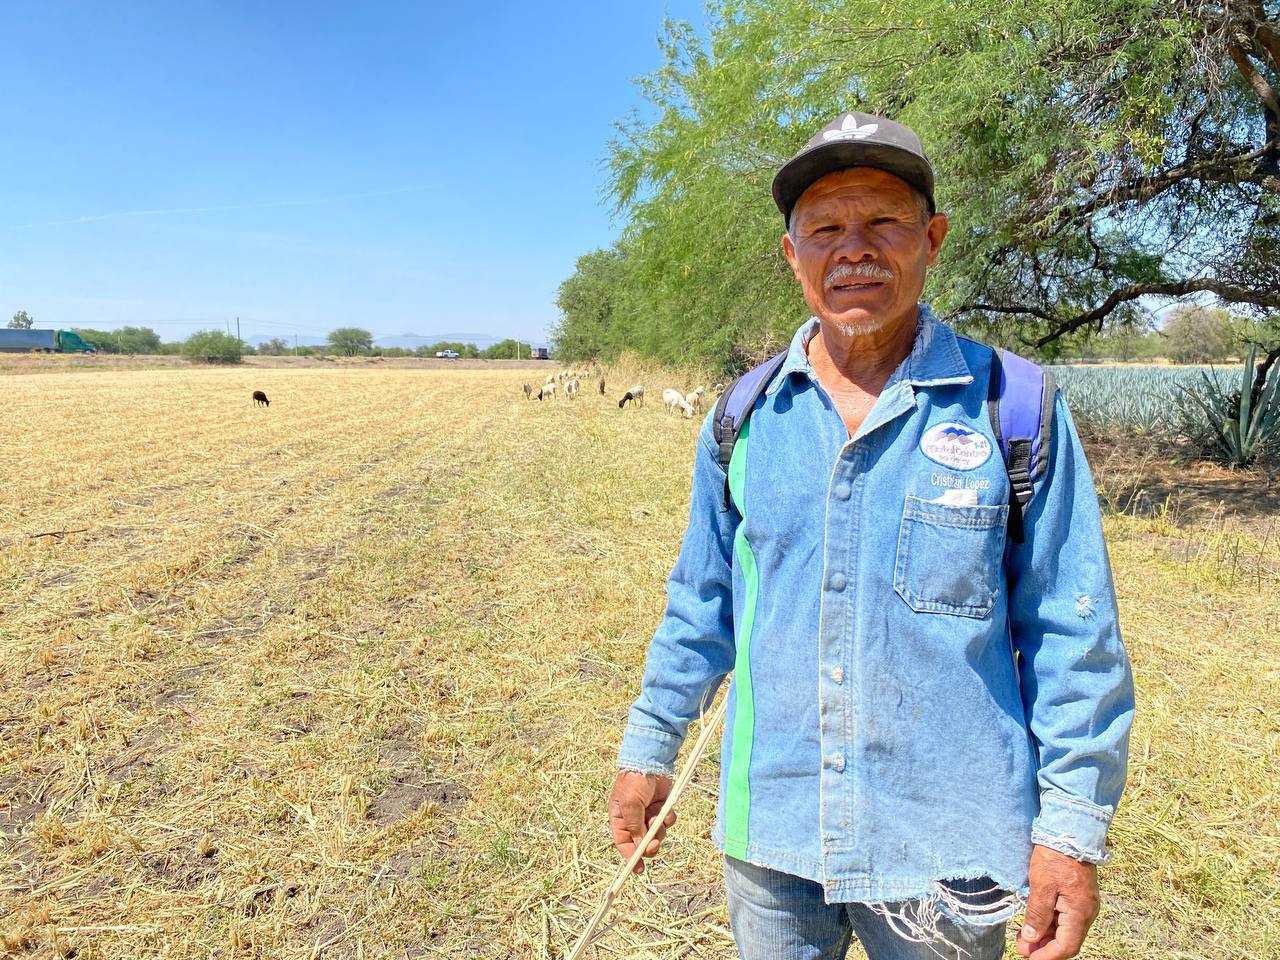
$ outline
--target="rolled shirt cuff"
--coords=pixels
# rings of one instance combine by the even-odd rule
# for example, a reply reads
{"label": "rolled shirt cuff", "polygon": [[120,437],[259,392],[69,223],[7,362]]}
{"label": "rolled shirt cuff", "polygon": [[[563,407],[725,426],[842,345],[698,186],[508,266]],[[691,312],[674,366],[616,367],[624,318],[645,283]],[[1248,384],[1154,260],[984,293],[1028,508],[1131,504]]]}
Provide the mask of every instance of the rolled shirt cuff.
{"label": "rolled shirt cuff", "polygon": [[1040,814],[1033,821],[1031,839],[1033,844],[1048,847],[1080,861],[1100,865],[1110,861],[1112,854],[1106,847],[1106,834],[1114,812],[1111,808],[1103,807],[1054,791],[1042,793]]}
{"label": "rolled shirt cuff", "polygon": [[618,769],[670,777],[674,775],[674,763],[682,742],[680,738],[665,731],[628,723],[624,733],[618,759]]}

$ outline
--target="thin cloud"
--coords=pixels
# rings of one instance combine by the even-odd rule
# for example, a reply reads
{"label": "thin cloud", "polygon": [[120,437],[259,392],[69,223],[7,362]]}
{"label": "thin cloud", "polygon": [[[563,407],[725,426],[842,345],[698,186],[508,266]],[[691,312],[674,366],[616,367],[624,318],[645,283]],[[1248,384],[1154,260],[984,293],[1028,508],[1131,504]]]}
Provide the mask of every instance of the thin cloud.
{"label": "thin cloud", "polygon": [[67,220],[45,221],[35,222],[9,227],[13,230],[41,227],[54,227],[117,219],[215,212],[220,212],[308,206],[418,192],[429,189],[425,184],[374,191],[317,198],[212,206],[126,211],[84,216]]}

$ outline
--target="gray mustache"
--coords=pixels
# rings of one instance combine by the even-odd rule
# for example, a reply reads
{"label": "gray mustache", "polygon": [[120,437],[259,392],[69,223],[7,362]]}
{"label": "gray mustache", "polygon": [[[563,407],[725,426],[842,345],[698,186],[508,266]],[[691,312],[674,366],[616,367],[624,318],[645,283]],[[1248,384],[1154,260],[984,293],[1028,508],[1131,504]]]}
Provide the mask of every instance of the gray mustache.
{"label": "gray mustache", "polygon": [[892,272],[874,263],[865,262],[854,265],[845,263],[838,264],[830,270],[824,279],[824,287],[828,289],[842,280],[858,277],[880,280],[889,280],[894,278]]}

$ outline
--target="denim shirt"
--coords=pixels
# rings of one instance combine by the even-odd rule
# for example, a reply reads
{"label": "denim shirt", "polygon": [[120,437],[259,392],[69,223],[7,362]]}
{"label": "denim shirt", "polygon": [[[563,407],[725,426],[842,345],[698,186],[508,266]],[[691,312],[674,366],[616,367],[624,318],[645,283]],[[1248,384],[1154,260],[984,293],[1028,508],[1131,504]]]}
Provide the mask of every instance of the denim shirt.
{"label": "denim shirt", "polygon": [[[697,441],[689,524],[668,587],[668,607],[651,643],[641,692],[630,711],[618,761],[621,769],[669,775],[689,725],[730,672],[714,842],[728,855],[822,883],[828,902],[887,902],[933,897],[948,880],[987,878],[1004,890],[1025,896],[1031,846],[1038,843],[1090,862],[1106,862],[1106,831],[1123,788],[1133,699],[1130,669],[1119,635],[1113,585],[1092,478],[1066,405],[1055,397],[1049,464],[1025,513],[1025,543],[1007,538],[1009,483],[986,407],[991,348],[958,336],[921,304],[915,343],[852,438],[808,361],[806,347],[819,325],[812,319],[797,331],[783,365],[749,418],[727,473],[733,505],[724,507],[725,480],[708,416]],[[980,434],[990,455],[947,467],[921,450],[948,423]]]}

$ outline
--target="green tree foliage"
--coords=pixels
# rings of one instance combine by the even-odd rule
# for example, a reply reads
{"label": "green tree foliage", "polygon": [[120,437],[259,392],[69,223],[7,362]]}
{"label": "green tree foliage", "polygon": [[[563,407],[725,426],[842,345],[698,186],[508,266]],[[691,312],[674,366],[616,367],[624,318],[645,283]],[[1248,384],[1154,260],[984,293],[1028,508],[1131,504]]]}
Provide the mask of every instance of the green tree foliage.
{"label": "green tree foliage", "polygon": [[100,330],[80,328],[72,328],[72,332],[95,345],[100,352],[112,354],[145,354],[150,355],[163,353],[162,343],[158,334],[150,328],[126,326],[115,330]]}
{"label": "green tree foliage", "polygon": [[[685,24],[668,24],[664,65],[640,84],[655,111],[621,125],[610,157],[610,191],[628,226],[615,249],[587,256],[561,291],[563,318],[556,337],[577,355],[609,354],[621,344],[670,360],[691,354],[713,361],[784,339],[804,315],[804,304],[777,247],[782,224],[768,192],[773,174],[820,126],[846,108],[893,116],[918,131],[937,171],[939,205],[951,218],[951,234],[924,294],[943,315],[983,338],[1046,348],[1067,334],[1116,322],[1141,323],[1140,297],[1178,297],[1203,290],[1255,313],[1280,310],[1280,34],[1275,26],[1280,0],[1245,0],[1229,6],[1186,0],[1134,3],[1120,0],[718,0],[706,41]],[[595,283],[609,259],[611,283]]]}
{"label": "green tree foliage", "polygon": [[415,348],[414,354],[421,357],[434,358],[437,353],[450,350],[458,353],[461,358],[474,359],[480,356],[479,348],[475,344],[469,343],[443,341]]}
{"label": "green tree foliage", "polygon": [[31,329],[34,321],[25,310],[19,310],[14,313],[12,318],[6,326],[11,329]]}
{"label": "green tree foliage", "polygon": [[368,331],[360,328],[350,327],[343,327],[330,332],[327,336],[328,343],[335,351],[347,356],[354,356],[372,349],[372,334]]}
{"label": "green tree foliage", "polygon": [[1228,311],[1197,306],[1186,306],[1173,311],[1165,323],[1162,331],[1166,344],[1166,356],[1174,362],[1196,364],[1220,362],[1240,351],[1232,316]]}
{"label": "green tree foliage", "polygon": [[595,251],[578,258],[574,274],[560,285],[556,301],[563,319],[552,333],[558,357],[568,362],[598,357],[611,361],[636,338],[644,334],[642,327],[628,324],[626,314],[619,301],[625,293],[629,279],[625,256],[619,249]]}
{"label": "green tree foliage", "polygon": [[276,337],[268,340],[261,343],[258,348],[258,353],[262,355],[278,356],[283,354],[290,349],[288,344],[284,339]]}
{"label": "green tree foliage", "polygon": [[242,342],[237,338],[217,330],[207,330],[194,333],[183,343],[182,351],[184,356],[198,362],[215,364],[240,363],[242,356]]}
{"label": "green tree foliage", "polygon": [[104,337],[100,335],[100,339],[114,339],[119,352],[129,354],[154,354],[159,352],[161,341],[157,333],[150,328],[125,326]]}
{"label": "green tree foliage", "polygon": [[514,359],[521,358],[528,359],[531,355],[531,348],[529,344],[518,341],[512,338],[508,338],[491,345],[480,352],[480,357],[484,359]]}

